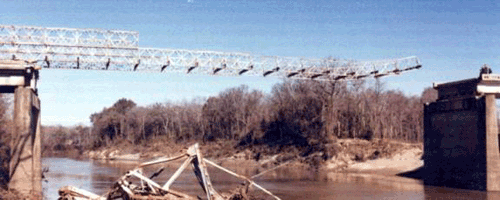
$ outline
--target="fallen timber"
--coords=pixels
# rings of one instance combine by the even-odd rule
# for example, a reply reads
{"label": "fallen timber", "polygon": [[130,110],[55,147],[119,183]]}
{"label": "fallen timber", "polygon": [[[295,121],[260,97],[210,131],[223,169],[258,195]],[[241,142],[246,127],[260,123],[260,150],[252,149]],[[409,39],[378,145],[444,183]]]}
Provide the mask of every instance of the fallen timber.
{"label": "fallen timber", "polygon": [[[206,193],[208,200],[226,200],[249,199],[247,193],[250,187],[254,186],[276,199],[281,200],[276,196],[247,177],[240,175],[220,166],[213,162],[204,158],[200,152],[198,144],[194,144],[188,148],[186,152],[177,156],[166,158],[160,158],[155,160],[142,163],[134,169],[129,171],[123,176],[119,178],[108,192],[102,195],[98,195],[88,191],[71,186],[66,186],[59,189],[59,200],[113,200],[117,199],[144,200],[197,200],[201,197],[194,197],[178,191],[172,190],[170,187],[185,169],[191,164],[195,175],[204,192]],[[233,193],[229,194],[220,193],[215,190],[213,186],[208,173],[206,163],[227,173],[245,181],[244,187]],[[160,168],[148,178],[143,173],[143,168],[176,160],[182,159],[186,159],[177,170],[163,186],[152,180],[164,171],[163,167]],[[139,183],[133,183],[131,179],[140,180]]]}

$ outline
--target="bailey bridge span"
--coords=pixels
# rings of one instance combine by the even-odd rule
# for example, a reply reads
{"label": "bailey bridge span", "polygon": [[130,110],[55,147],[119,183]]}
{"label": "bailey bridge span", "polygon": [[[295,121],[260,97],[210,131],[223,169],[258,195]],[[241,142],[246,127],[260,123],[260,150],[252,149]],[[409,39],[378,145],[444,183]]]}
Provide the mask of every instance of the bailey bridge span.
{"label": "bailey bridge span", "polygon": [[237,76],[244,75],[277,76],[298,79],[333,80],[346,80],[373,77],[377,78],[388,75],[396,75],[409,70],[421,68],[420,60],[414,56],[403,58],[369,61],[361,61],[326,58],[315,58],[268,56],[249,53],[202,50],[168,49],[139,47],[139,33],[134,31],[91,29],[61,28],[52,28],[28,26],[0,25],[0,59],[17,59],[31,61],[46,68],[69,69],[133,71],[190,73]]}

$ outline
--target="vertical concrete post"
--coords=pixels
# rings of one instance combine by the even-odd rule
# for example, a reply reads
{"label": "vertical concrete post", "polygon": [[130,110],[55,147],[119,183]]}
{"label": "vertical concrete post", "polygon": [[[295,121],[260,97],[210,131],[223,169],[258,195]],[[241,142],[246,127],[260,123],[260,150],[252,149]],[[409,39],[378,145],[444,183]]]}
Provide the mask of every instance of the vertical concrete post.
{"label": "vertical concrete post", "polygon": [[31,125],[30,129],[34,132],[33,134],[34,138],[33,151],[33,174],[32,178],[33,184],[33,193],[42,200],[43,195],[42,194],[42,171],[41,148],[41,132],[40,101],[37,95],[32,91],[32,111],[31,109],[32,114]]}
{"label": "vertical concrete post", "polygon": [[33,188],[32,181],[32,165],[33,167],[32,159],[33,155],[32,148],[33,146],[32,135],[29,130],[31,115],[31,94],[29,88],[17,87],[14,93],[14,131],[11,146],[12,153],[10,167],[10,178],[9,187],[15,189],[24,194],[29,194]]}
{"label": "vertical concrete post", "polygon": [[24,195],[30,194],[37,198],[42,198],[41,175],[41,152],[39,119],[40,103],[38,97],[30,87],[16,87],[14,94],[14,131],[13,140],[11,144],[12,153],[10,165],[10,178],[9,187],[14,188]]}
{"label": "vertical concrete post", "polygon": [[498,129],[496,111],[496,101],[495,94],[485,94],[486,106],[486,152],[487,178],[486,182],[487,186],[487,191],[500,191],[500,154],[499,150]]}

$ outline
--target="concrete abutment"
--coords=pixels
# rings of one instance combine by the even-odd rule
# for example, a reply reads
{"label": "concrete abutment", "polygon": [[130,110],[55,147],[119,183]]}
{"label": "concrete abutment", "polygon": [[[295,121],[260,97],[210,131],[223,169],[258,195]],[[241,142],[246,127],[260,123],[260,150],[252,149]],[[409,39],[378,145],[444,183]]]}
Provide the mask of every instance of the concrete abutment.
{"label": "concrete abutment", "polygon": [[500,95],[500,75],[490,74],[482,74],[480,78],[440,84],[435,84],[434,88],[438,90],[438,101],[424,105],[424,174],[424,184],[474,190],[495,191],[500,191],[500,154],[496,100]]}

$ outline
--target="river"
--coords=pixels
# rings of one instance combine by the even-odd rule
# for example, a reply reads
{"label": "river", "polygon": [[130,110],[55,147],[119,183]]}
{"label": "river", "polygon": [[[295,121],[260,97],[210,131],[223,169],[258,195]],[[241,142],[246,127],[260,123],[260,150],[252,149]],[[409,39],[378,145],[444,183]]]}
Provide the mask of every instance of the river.
{"label": "river", "polygon": [[[485,192],[453,189],[440,187],[424,186],[421,181],[407,178],[364,174],[331,173],[321,175],[310,171],[302,172],[286,166],[260,177],[253,180],[282,199],[298,200],[303,199],[319,199],[323,200],[338,199],[354,200],[359,199],[500,199],[500,193],[494,192]],[[44,197],[49,200],[58,199],[58,189],[63,186],[70,185],[99,194],[105,193],[118,178],[135,166],[138,162],[77,160],[66,158],[43,158],[43,167],[50,169],[45,175],[45,179],[43,183]],[[203,196],[203,192],[190,168],[187,168],[175,182],[172,188],[193,195]],[[236,187],[241,181],[219,170],[208,168],[214,187],[219,191],[227,191]],[[162,183],[166,182],[168,176],[174,173],[181,162],[166,165],[166,170],[155,181]],[[255,169],[250,169],[243,166],[224,166],[230,169],[248,176],[256,173]],[[145,168],[145,174],[151,174],[155,169]]]}

